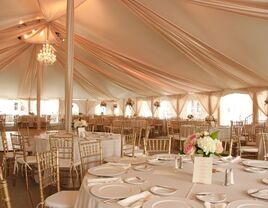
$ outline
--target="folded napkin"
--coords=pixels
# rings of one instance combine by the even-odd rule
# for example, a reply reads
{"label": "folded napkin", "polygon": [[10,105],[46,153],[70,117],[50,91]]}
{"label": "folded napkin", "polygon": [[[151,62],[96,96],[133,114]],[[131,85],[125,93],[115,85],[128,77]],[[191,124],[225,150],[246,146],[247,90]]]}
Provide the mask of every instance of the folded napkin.
{"label": "folded napkin", "polygon": [[139,203],[136,203],[141,200],[145,200],[151,198],[153,196],[149,191],[145,191],[143,192],[142,192],[138,194],[134,195],[122,200],[118,201],[117,203],[123,207],[126,207],[137,208],[142,206],[143,202]]}
{"label": "folded napkin", "polygon": [[87,179],[88,186],[90,187],[96,185],[107,183],[119,182],[123,182],[122,181],[121,177],[116,177],[114,178],[93,178]]}
{"label": "folded napkin", "polygon": [[234,158],[231,156],[227,156],[229,157],[222,157],[221,160],[224,161],[234,163],[238,162],[242,159],[240,158],[242,157],[238,156]]}
{"label": "folded napkin", "polygon": [[205,208],[226,208],[227,206],[227,204],[225,203],[219,203],[213,204],[209,202],[205,202],[204,205]]}
{"label": "folded napkin", "polygon": [[240,161],[241,159],[241,157],[239,156],[236,157],[231,160],[231,163],[235,163]]}
{"label": "folded napkin", "polygon": [[106,163],[106,165],[111,166],[122,167],[120,168],[129,169],[131,166],[131,164],[125,163],[119,163],[113,162],[110,162]]}

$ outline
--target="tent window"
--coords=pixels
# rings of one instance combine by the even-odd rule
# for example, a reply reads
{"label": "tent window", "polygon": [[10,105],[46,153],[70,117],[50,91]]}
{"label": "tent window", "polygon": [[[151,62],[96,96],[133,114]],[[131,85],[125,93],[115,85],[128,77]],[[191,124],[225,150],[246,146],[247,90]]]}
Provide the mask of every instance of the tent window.
{"label": "tent window", "polygon": [[132,107],[131,107],[128,105],[126,105],[125,114],[127,117],[131,117],[132,115]]}
{"label": "tent window", "polygon": [[140,109],[139,116],[146,117],[152,117],[152,113],[150,108],[147,102],[148,101],[141,101],[141,105]]}
{"label": "tent window", "polygon": [[160,104],[160,106],[158,110],[158,117],[161,119],[166,119],[174,117],[176,117],[176,113],[173,107],[172,108],[172,104],[168,101],[161,101]]}
{"label": "tent window", "polygon": [[79,107],[76,103],[72,103],[72,114],[75,115],[79,115]]}
{"label": "tent window", "polygon": [[106,109],[107,111],[106,107],[102,106],[101,107],[99,103],[95,108],[95,114],[98,115],[106,115]]}
{"label": "tent window", "polygon": [[189,115],[193,115],[194,117],[194,119],[204,119],[207,115],[207,113],[200,102],[198,100],[194,99],[191,99],[186,102],[186,103],[181,114],[181,117],[185,119],[187,119],[188,114]]}
{"label": "tent window", "polygon": [[249,115],[252,115],[253,111],[253,105],[251,97],[247,94],[232,93],[221,98],[220,105],[220,124],[223,125],[230,125],[230,120],[237,121],[243,121],[248,117],[252,117]]}

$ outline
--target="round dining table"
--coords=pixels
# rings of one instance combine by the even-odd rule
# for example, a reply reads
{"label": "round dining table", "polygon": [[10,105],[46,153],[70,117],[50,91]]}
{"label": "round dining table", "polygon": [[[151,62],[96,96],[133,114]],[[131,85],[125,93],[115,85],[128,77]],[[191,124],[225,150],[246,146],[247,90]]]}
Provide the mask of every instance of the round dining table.
{"label": "round dining table", "polygon": [[[212,184],[207,185],[196,183],[192,183],[193,171],[193,164],[191,161],[185,162],[182,169],[175,169],[174,165],[174,161],[170,161],[163,163],[160,165],[152,165],[152,169],[149,171],[136,171],[133,165],[124,174],[120,175],[123,182],[125,178],[136,177],[146,180],[142,185],[132,185],[140,187],[140,191],[150,191],[151,187],[158,185],[159,186],[171,187],[177,190],[172,196],[182,198],[188,201],[193,208],[199,208],[204,207],[204,202],[199,201],[196,197],[196,194],[203,192],[221,193],[225,193],[227,197],[226,202],[230,202],[243,199],[248,200],[253,200],[254,198],[247,193],[247,189],[259,189],[268,188],[268,186],[262,182],[262,178],[268,178],[268,172],[264,173],[255,173],[247,172],[243,169],[246,168],[241,164],[241,160],[234,162],[226,163],[219,165],[213,166],[216,171],[212,175]],[[105,200],[93,195],[91,192],[91,187],[87,184],[89,179],[98,178],[88,173],[84,178],[76,201],[75,208],[113,208],[122,207],[116,202]],[[225,169],[233,167],[234,177],[234,185],[224,186],[225,174]]]}
{"label": "round dining table", "polygon": [[[74,135],[74,161],[80,161],[79,145],[79,141],[87,140],[91,141],[92,140],[99,140],[101,141],[103,156],[105,158],[107,158],[115,156],[120,156],[121,154],[121,135],[119,134],[100,132],[86,132],[86,137],[84,138],[80,138],[76,135]],[[33,147],[34,152],[41,152],[50,151],[49,136],[51,135],[43,133],[37,136],[35,136]]]}

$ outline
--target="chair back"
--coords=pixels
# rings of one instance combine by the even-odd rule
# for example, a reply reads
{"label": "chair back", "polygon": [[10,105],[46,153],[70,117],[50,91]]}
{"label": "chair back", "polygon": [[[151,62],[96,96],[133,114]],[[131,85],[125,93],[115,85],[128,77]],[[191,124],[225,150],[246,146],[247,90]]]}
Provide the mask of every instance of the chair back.
{"label": "chair back", "polygon": [[264,160],[267,160],[268,158],[268,133],[261,132],[263,133],[261,133],[262,137],[263,147],[264,156]]}
{"label": "chair back", "polygon": [[148,155],[160,153],[166,153],[170,154],[171,150],[171,137],[166,137],[168,138],[160,138],[146,139],[144,140],[144,144],[145,154]]}
{"label": "chair back", "polygon": [[131,131],[133,132],[129,134],[121,134],[121,156],[128,155],[129,157],[129,155],[133,157],[135,156],[135,151],[136,137],[137,133],[135,129]]}
{"label": "chair back", "polygon": [[27,162],[27,153],[26,149],[27,143],[24,137],[24,136],[17,134],[13,134],[11,133],[10,135],[12,146],[14,157],[15,158],[23,158],[24,161]]}
{"label": "chair back", "polygon": [[183,138],[187,138],[193,134],[194,134],[196,130],[194,125],[181,125],[180,130],[180,137]]}
{"label": "chair back", "polygon": [[11,208],[10,198],[9,195],[7,182],[5,178],[3,176],[3,172],[1,166],[0,168],[0,203],[3,207],[4,208]]}
{"label": "chair back", "polygon": [[81,165],[80,164],[81,172],[81,180],[87,172],[88,169],[97,165],[99,165],[103,163],[103,157],[102,152],[101,141],[97,140],[99,141],[80,141],[79,144],[80,157]]}
{"label": "chair back", "polygon": [[47,191],[50,195],[51,194],[51,190],[52,188],[56,189],[56,192],[60,191],[59,169],[59,167],[58,152],[55,150],[54,150],[47,152],[37,153],[36,158],[37,158],[38,174],[39,181],[40,197],[41,202],[40,203],[40,204],[43,208],[45,204],[46,193]]}
{"label": "chair back", "polygon": [[60,165],[64,163],[68,164],[73,164],[74,160],[74,140],[73,135],[64,134],[62,135],[51,135],[49,139],[50,145],[50,150],[57,150],[58,152],[59,163]]}

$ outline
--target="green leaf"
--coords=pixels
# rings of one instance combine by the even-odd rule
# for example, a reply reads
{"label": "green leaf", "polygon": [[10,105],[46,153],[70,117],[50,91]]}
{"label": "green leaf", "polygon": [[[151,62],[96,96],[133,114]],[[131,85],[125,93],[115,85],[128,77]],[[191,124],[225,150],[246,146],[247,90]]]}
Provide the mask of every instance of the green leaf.
{"label": "green leaf", "polygon": [[218,135],[219,131],[215,131],[215,132],[210,133],[210,137],[214,140],[218,138]]}

